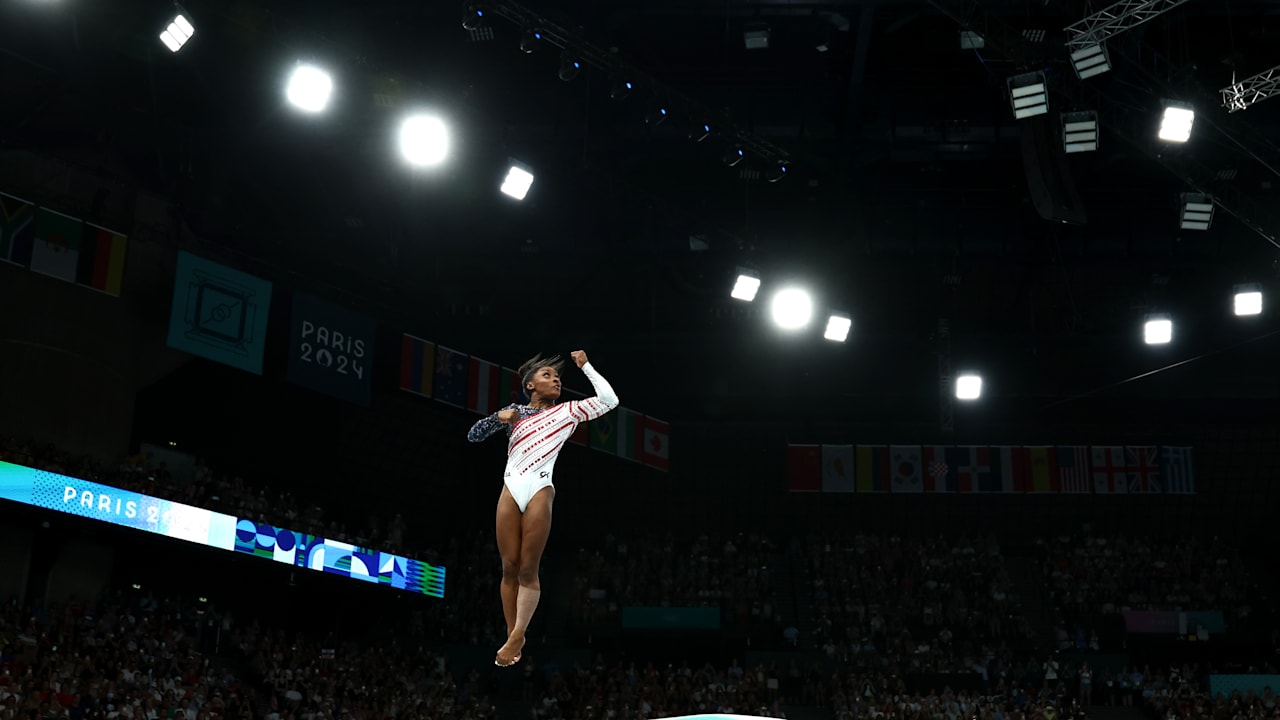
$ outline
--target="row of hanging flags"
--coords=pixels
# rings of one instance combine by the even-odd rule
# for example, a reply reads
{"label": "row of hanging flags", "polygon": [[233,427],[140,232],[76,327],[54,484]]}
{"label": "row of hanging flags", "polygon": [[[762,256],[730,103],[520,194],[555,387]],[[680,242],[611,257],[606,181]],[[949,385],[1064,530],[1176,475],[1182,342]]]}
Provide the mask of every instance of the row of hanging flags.
{"label": "row of hanging flags", "polygon": [[[400,390],[486,416],[512,403],[526,403],[517,371],[405,333],[402,338]],[[669,423],[620,407],[600,418],[578,425],[569,442],[663,471],[669,471]],[[566,388],[562,391],[561,402],[585,399],[585,395]]]}
{"label": "row of hanging flags", "polygon": [[1192,447],[1179,446],[961,446],[792,444],[788,446],[787,483],[791,492],[858,493],[1022,493],[1121,494],[1192,494],[1196,492]]}
{"label": "row of hanging flags", "polygon": [[124,269],[127,240],[125,235],[0,192],[0,261],[15,264],[41,274],[90,288],[114,296],[120,295]]}

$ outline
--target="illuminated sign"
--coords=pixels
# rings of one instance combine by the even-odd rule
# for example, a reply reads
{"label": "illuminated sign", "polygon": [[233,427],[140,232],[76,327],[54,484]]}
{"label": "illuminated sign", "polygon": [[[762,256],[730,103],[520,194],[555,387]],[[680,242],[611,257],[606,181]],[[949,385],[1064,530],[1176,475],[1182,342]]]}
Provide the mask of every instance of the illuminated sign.
{"label": "illuminated sign", "polygon": [[444,597],[445,567],[303,533],[79,479],[0,461],[0,498],[229,551],[262,557],[300,568],[305,568],[438,598]]}

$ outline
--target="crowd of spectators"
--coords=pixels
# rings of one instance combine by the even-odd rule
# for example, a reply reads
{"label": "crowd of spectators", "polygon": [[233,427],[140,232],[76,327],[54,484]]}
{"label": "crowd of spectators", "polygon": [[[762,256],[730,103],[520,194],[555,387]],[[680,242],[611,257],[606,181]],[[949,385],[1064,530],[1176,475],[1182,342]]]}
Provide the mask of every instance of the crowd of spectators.
{"label": "crowd of spectators", "polygon": [[730,537],[698,532],[680,538],[671,532],[661,537],[626,538],[610,534],[579,549],[574,564],[573,620],[587,624],[617,623],[623,606],[678,607],[720,607],[724,625],[739,628],[781,629],[776,608],[779,592],[776,578],[778,551],[772,540],[758,533],[740,533]]}
{"label": "crowd of spectators", "polygon": [[1111,538],[1089,533],[1076,536],[1064,535],[1037,542],[1042,554],[1040,565],[1049,595],[1048,601],[1060,615],[1063,624],[1058,639],[1061,648],[1104,650],[1096,629],[1109,618],[1115,620],[1125,610],[1197,611],[1213,609],[1223,611],[1228,620],[1246,618],[1250,612],[1248,568],[1236,550],[1217,540],[1187,535],[1164,542],[1148,538],[1119,537]]}
{"label": "crowd of spectators", "polygon": [[[1199,668],[1095,670],[1086,662],[1062,660],[1055,651],[1100,651],[1099,641],[1084,623],[1126,609],[1224,609],[1233,617],[1249,613],[1247,567],[1237,554],[1220,543],[1187,538],[1166,546],[1145,538],[1059,537],[1039,544],[1048,604],[1064,618],[1054,646],[1034,631],[997,540],[990,536],[907,538],[891,534],[813,533],[783,543],[759,533],[722,536],[694,531],[685,536],[637,537],[610,535],[581,547],[574,559],[570,615],[581,624],[618,624],[623,606],[719,607],[726,627],[765,629],[795,653],[787,664],[751,667],[604,661],[541,672],[531,660],[523,669],[524,700],[536,720],[634,720],[706,712],[786,717],[790,704],[824,707],[838,720],[867,717],[995,720],[1083,718],[1091,705],[1129,705],[1166,720],[1196,717],[1280,717],[1271,691],[1212,698]],[[0,614],[0,717],[159,718],[267,717],[271,720],[444,717],[483,720],[497,716],[492,676],[472,670],[456,678],[441,650],[446,642],[495,648],[503,640],[492,533],[478,530],[429,553],[451,570],[446,599],[413,612],[405,644],[313,641],[180,601],[124,596],[58,608],[25,608],[11,601]],[[273,491],[198,465],[192,482],[176,483],[165,467],[138,455],[110,468],[29,443],[0,439],[0,458],[364,545],[403,543],[403,522],[370,522],[352,531],[284,491]]]}

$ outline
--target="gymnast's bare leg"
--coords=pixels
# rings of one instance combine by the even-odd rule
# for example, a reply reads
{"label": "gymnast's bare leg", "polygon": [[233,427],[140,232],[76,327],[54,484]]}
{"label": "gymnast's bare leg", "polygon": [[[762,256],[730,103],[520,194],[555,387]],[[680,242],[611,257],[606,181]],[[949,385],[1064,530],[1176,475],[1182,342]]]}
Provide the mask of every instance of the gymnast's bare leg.
{"label": "gymnast's bare leg", "polygon": [[498,503],[497,520],[497,535],[502,564],[501,593],[504,615],[508,628],[508,641],[498,650],[495,663],[500,666],[509,666],[519,661],[525,642],[525,633],[540,599],[539,571],[541,558],[548,539],[551,526],[554,487],[545,487],[537,492],[522,515],[505,485]]}

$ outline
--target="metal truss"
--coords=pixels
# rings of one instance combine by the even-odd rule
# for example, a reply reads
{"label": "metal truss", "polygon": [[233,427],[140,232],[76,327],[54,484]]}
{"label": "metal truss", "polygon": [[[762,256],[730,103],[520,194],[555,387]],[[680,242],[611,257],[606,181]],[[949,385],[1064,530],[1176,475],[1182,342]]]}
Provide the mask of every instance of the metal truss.
{"label": "metal truss", "polygon": [[[1047,75],[1050,92],[1071,105],[1082,99],[1098,111],[1100,124],[1176,176],[1193,191],[1213,195],[1215,204],[1275,247],[1280,248],[1280,220],[1267,207],[1241,192],[1234,186],[1218,181],[1216,172],[1195,159],[1188,148],[1157,147],[1150,125],[1127,108],[1142,107],[1144,98],[1121,97],[1116,94],[1124,89],[1103,91],[1093,84],[1079,81],[1070,73],[1057,72]],[[1002,21],[981,12],[978,8],[968,5],[962,15],[943,0],[928,0],[928,2],[965,29],[983,32],[986,42],[987,53],[1016,63],[1026,57],[1023,42],[1017,31]],[[1239,143],[1222,128],[1214,126],[1233,142]]]}
{"label": "metal truss", "polygon": [[1246,109],[1252,105],[1274,96],[1280,93],[1280,65],[1219,90],[1222,96],[1223,106],[1232,113]]}
{"label": "metal truss", "polygon": [[1114,36],[1150,20],[1188,1],[1189,0],[1122,0],[1071,25],[1066,28],[1069,38],[1066,44],[1070,52],[1089,46],[1099,44]]}
{"label": "metal truss", "polygon": [[[523,28],[536,29],[542,34],[542,41],[556,47],[574,52],[582,63],[613,76],[625,79],[654,92],[662,101],[673,105],[695,117],[728,120],[720,114],[707,111],[690,98],[637,69],[626,65],[616,53],[586,41],[576,32],[572,32],[525,7],[509,0],[485,0],[485,9]],[[716,130],[723,138],[742,147],[744,151],[771,164],[789,160],[789,154],[781,148],[759,137],[736,128],[726,122]]]}

